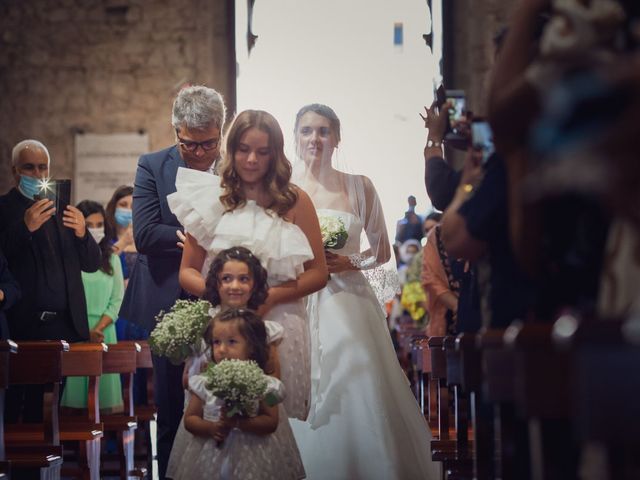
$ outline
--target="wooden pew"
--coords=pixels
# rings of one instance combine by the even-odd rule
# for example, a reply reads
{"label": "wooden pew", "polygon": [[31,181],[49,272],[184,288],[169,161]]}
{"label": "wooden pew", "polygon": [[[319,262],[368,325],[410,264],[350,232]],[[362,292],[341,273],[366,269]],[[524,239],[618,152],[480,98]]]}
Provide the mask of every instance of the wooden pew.
{"label": "wooden pew", "polygon": [[79,476],[84,479],[99,480],[100,476],[100,445],[103,434],[103,425],[100,421],[99,396],[99,379],[102,374],[103,354],[108,348],[104,343],[76,343],[70,345],[69,351],[64,353],[62,357],[62,368],[64,377],[77,376],[88,376],[87,408],[79,411],[80,415],[61,415],[60,426],[60,439],[75,452],[76,467],[64,463],[62,471],[63,475],[70,475]]}
{"label": "wooden pew", "polygon": [[422,414],[426,415],[427,411],[426,406],[425,374],[423,371],[423,364],[424,342],[426,342],[427,337],[424,335],[414,335],[411,340],[411,367],[413,375],[412,378],[412,384],[414,395],[420,407]]}
{"label": "wooden pew", "polygon": [[445,337],[430,337],[428,341],[429,352],[431,360],[431,378],[435,381],[437,388],[437,429],[434,440],[432,440],[432,451],[441,452],[445,449],[450,450],[454,443],[450,438],[449,390],[446,381],[447,372],[446,363],[446,355],[443,347]]}
{"label": "wooden pew", "polygon": [[570,371],[569,352],[557,350],[552,338],[553,325],[549,323],[515,322],[506,331],[504,336],[505,344],[513,350],[515,362],[514,391],[516,414],[528,423],[530,477],[534,480],[569,480],[578,478],[578,462],[579,448],[573,436],[572,427],[574,418],[570,403],[573,380]]}
{"label": "wooden pew", "polygon": [[493,424],[491,414],[484,396],[482,385],[483,381],[482,362],[482,354],[476,333],[461,333],[456,339],[456,347],[460,355],[461,369],[461,387],[469,396],[469,402],[472,436],[472,466],[473,478],[479,480],[488,480],[496,478],[493,467]]}
{"label": "wooden pew", "polygon": [[[102,415],[101,419],[104,425],[104,432],[112,431],[116,433],[118,440],[118,448],[116,459],[118,464],[117,468],[113,468],[104,461],[101,470],[103,475],[118,475],[123,480],[131,478],[145,478],[147,469],[134,469],[134,432],[137,427],[137,419],[135,415],[133,401],[133,377],[137,364],[136,355],[141,349],[140,345],[133,341],[124,341],[116,344],[108,344],[108,351],[103,353],[103,373],[114,373],[121,374],[123,379],[123,390],[124,412],[120,414]],[[107,454],[103,456],[103,461],[108,458]]]}
{"label": "wooden pew", "polygon": [[151,447],[151,436],[150,427],[151,421],[155,421],[155,415],[157,411],[154,401],[153,373],[153,365],[150,347],[148,342],[138,340],[137,343],[141,348],[136,357],[136,364],[137,370],[144,369],[147,371],[146,380],[146,391],[147,403],[140,405],[134,405],[134,414],[137,418],[138,422],[138,431],[142,430],[141,435],[135,435],[142,445],[136,445],[136,450],[142,452],[139,456],[136,452],[135,459],[144,461],[144,465],[148,470],[152,465],[153,457]]}
{"label": "wooden pew", "polygon": [[5,392],[9,385],[9,373],[10,355],[17,353],[17,344],[12,341],[0,340],[0,474],[6,475],[8,477],[10,473],[10,464],[7,460],[5,450],[4,427]]}
{"label": "wooden pew", "polygon": [[[594,475],[619,480],[640,479],[640,443],[638,439],[640,411],[640,378],[637,373],[640,362],[640,325],[637,320],[615,319],[583,320],[564,315],[554,324],[554,341],[561,350],[568,350],[571,357],[571,375],[572,381],[570,408],[576,412],[574,430],[576,437],[580,440],[585,463],[579,468],[591,471],[591,478],[595,478],[592,470],[597,469]],[[604,465],[593,464],[594,453],[601,453]]]}
{"label": "wooden pew", "polygon": [[44,342],[18,342],[18,352],[11,357],[9,369],[9,385],[40,385],[44,386],[43,411],[43,422],[39,424],[28,424],[22,423],[5,425],[5,437],[6,455],[11,464],[12,478],[59,478],[62,461],[62,449],[60,441],[58,416],[60,392],[59,388],[62,380],[62,354],[70,348],[65,341],[46,341]]}
{"label": "wooden pew", "polygon": [[[525,478],[529,474],[527,444],[516,441],[517,429],[523,425],[516,419],[515,410],[515,356],[513,350],[506,347],[504,340],[505,329],[486,329],[479,333],[477,340],[482,354],[481,364],[483,373],[482,378],[483,397],[487,403],[491,403],[493,434],[492,443],[491,470],[498,479],[511,480]],[[490,451],[485,450],[485,455]]]}

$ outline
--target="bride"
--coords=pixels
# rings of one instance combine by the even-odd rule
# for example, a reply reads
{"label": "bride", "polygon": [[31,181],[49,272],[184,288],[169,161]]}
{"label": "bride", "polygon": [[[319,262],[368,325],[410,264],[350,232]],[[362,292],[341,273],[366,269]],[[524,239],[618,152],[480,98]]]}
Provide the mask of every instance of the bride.
{"label": "bride", "polygon": [[246,110],[237,115],[227,133],[225,155],[220,169],[221,177],[180,167],[176,179],[176,192],[167,197],[169,206],[187,232],[179,275],[181,286],[191,294],[201,297],[205,290],[205,278],[212,260],[219,251],[235,246],[242,246],[251,250],[267,270],[269,287],[267,299],[259,311],[264,320],[272,320],[284,326],[285,335],[279,348],[282,380],[287,390],[284,406],[289,416],[305,420],[308,414],[310,389],[309,333],[303,297],[322,288],[326,284],[327,274],[317,217],[310,199],[305,192],[290,183],[291,165],[284,153],[282,132],[275,118],[266,111]]}
{"label": "bride", "polygon": [[[294,181],[311,196],[322,225],[323,217],[338,217],[348,232],[346,244],[341,250],[325,251],[331,279],[324,289],[308,297],[307,308],[310,323],[312,343],[311,379],[312,385],[311,408],[307,422],[291,421],[309,479],[440,479],[439,467],[430,460],[430,431],[409,388],[408,382],[398,363],[381,306],[363,271],[384,282],[382,266],[391,258],[391,251],[381,205],[374,186],[367,177],[345,173],[332,166],[332,157],[340,139],[340,122],[334,111],[325,105],[314,104],[303,107],[296,116],[295,135],[298,160],[294,169]],[[361,234],[364,230],[367,246],[361,250]]]}

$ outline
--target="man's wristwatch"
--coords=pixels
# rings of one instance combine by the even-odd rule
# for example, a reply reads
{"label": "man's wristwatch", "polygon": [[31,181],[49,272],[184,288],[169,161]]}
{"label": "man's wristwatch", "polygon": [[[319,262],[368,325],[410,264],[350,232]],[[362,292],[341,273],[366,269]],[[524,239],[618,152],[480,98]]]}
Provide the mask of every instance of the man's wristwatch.
{"label": "man's wristwatch", "polygon": [[427,148],[437,147],[436,148],[443,146],[442,145],[442,141],[435,141],[431,139],[428,139],[426,144]]}

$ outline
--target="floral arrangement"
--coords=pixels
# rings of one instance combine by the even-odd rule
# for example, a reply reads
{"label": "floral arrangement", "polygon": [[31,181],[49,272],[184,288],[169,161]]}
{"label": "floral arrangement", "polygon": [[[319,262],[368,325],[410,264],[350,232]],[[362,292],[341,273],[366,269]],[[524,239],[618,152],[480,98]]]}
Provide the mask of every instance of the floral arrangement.
{"label": "floral arrangement", "polygon": [[343,248],[345,246],[348,236],[343,220],[341,218],[330,216],[320,216],[319,219],[320,227],[324,248],[339,249]]}
{"label": "floral arrangement", "polygon": [[426,312],[423,306],[427,299],[426,295],[420,282],[416,281],[405,283],[402,289],[401,300],[401,304],[408,312],[414,321],[418,322],[422,320],[426,313]]}
{"label": "floral arrangement", "polygon": [[227,359],[215,364],[211,363],[203,374],[206,378],[206,387],[213,395],[224,400],[227,408],[227,416],[231,417],[235,415],[248,416],[256,416],[259,401],[263,399],[269,404],[275,404],[272,399],[268,398],[267,392],[268,382],[263,371],[254,360],[246,360]]}
{"label": "floral arrangement", "polygon": [[210,310],[212,306],[208,301],[202,300],[193,301],[189,300],[178,300],[168,312],[161,311],[155,318],[157,323],[149,338],[150,347],[154,354],[168,357],[171,362],[177,365],[181,363],[190,356],[196,354],[201,354],[206,346],[202,336],[210,321]]}

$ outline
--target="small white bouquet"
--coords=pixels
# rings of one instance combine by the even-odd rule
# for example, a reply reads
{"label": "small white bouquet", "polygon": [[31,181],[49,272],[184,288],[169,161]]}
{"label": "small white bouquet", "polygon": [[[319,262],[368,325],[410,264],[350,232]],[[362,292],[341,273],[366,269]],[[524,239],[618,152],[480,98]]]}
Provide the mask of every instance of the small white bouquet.
{"label": "small white bouquet", "polygon": [[204,300],[178,300],[168,312],[161,311],[155,318],[157,323],[149,338],[150,349],[157,355],[168,357],[171,362],[177,365],[183,362],[190,356],[202,354],[206,344],[203,340],[202,336],[210,321],[210,314],[211,304]]}
{"label": "small white bouquet", "polygon": [[249,417],[257,415],[257,411],[260,401],[264,399],[269,405],[274,405],[278,402],[277,398],[268,392],[268,381],[264,373],[254,360],[246,360],[226,359],[216,364],[210,363],[203,375],[206,377],[206,387],[211,393],[225,402],[228,418],[237,415]]}
{"label": "small white bouquet", "polygon": [[319,216],[320,227],[324,249],[340,249],[344,247],[348,238],[348,234],[343,221],[341,218],[332,216]]}

